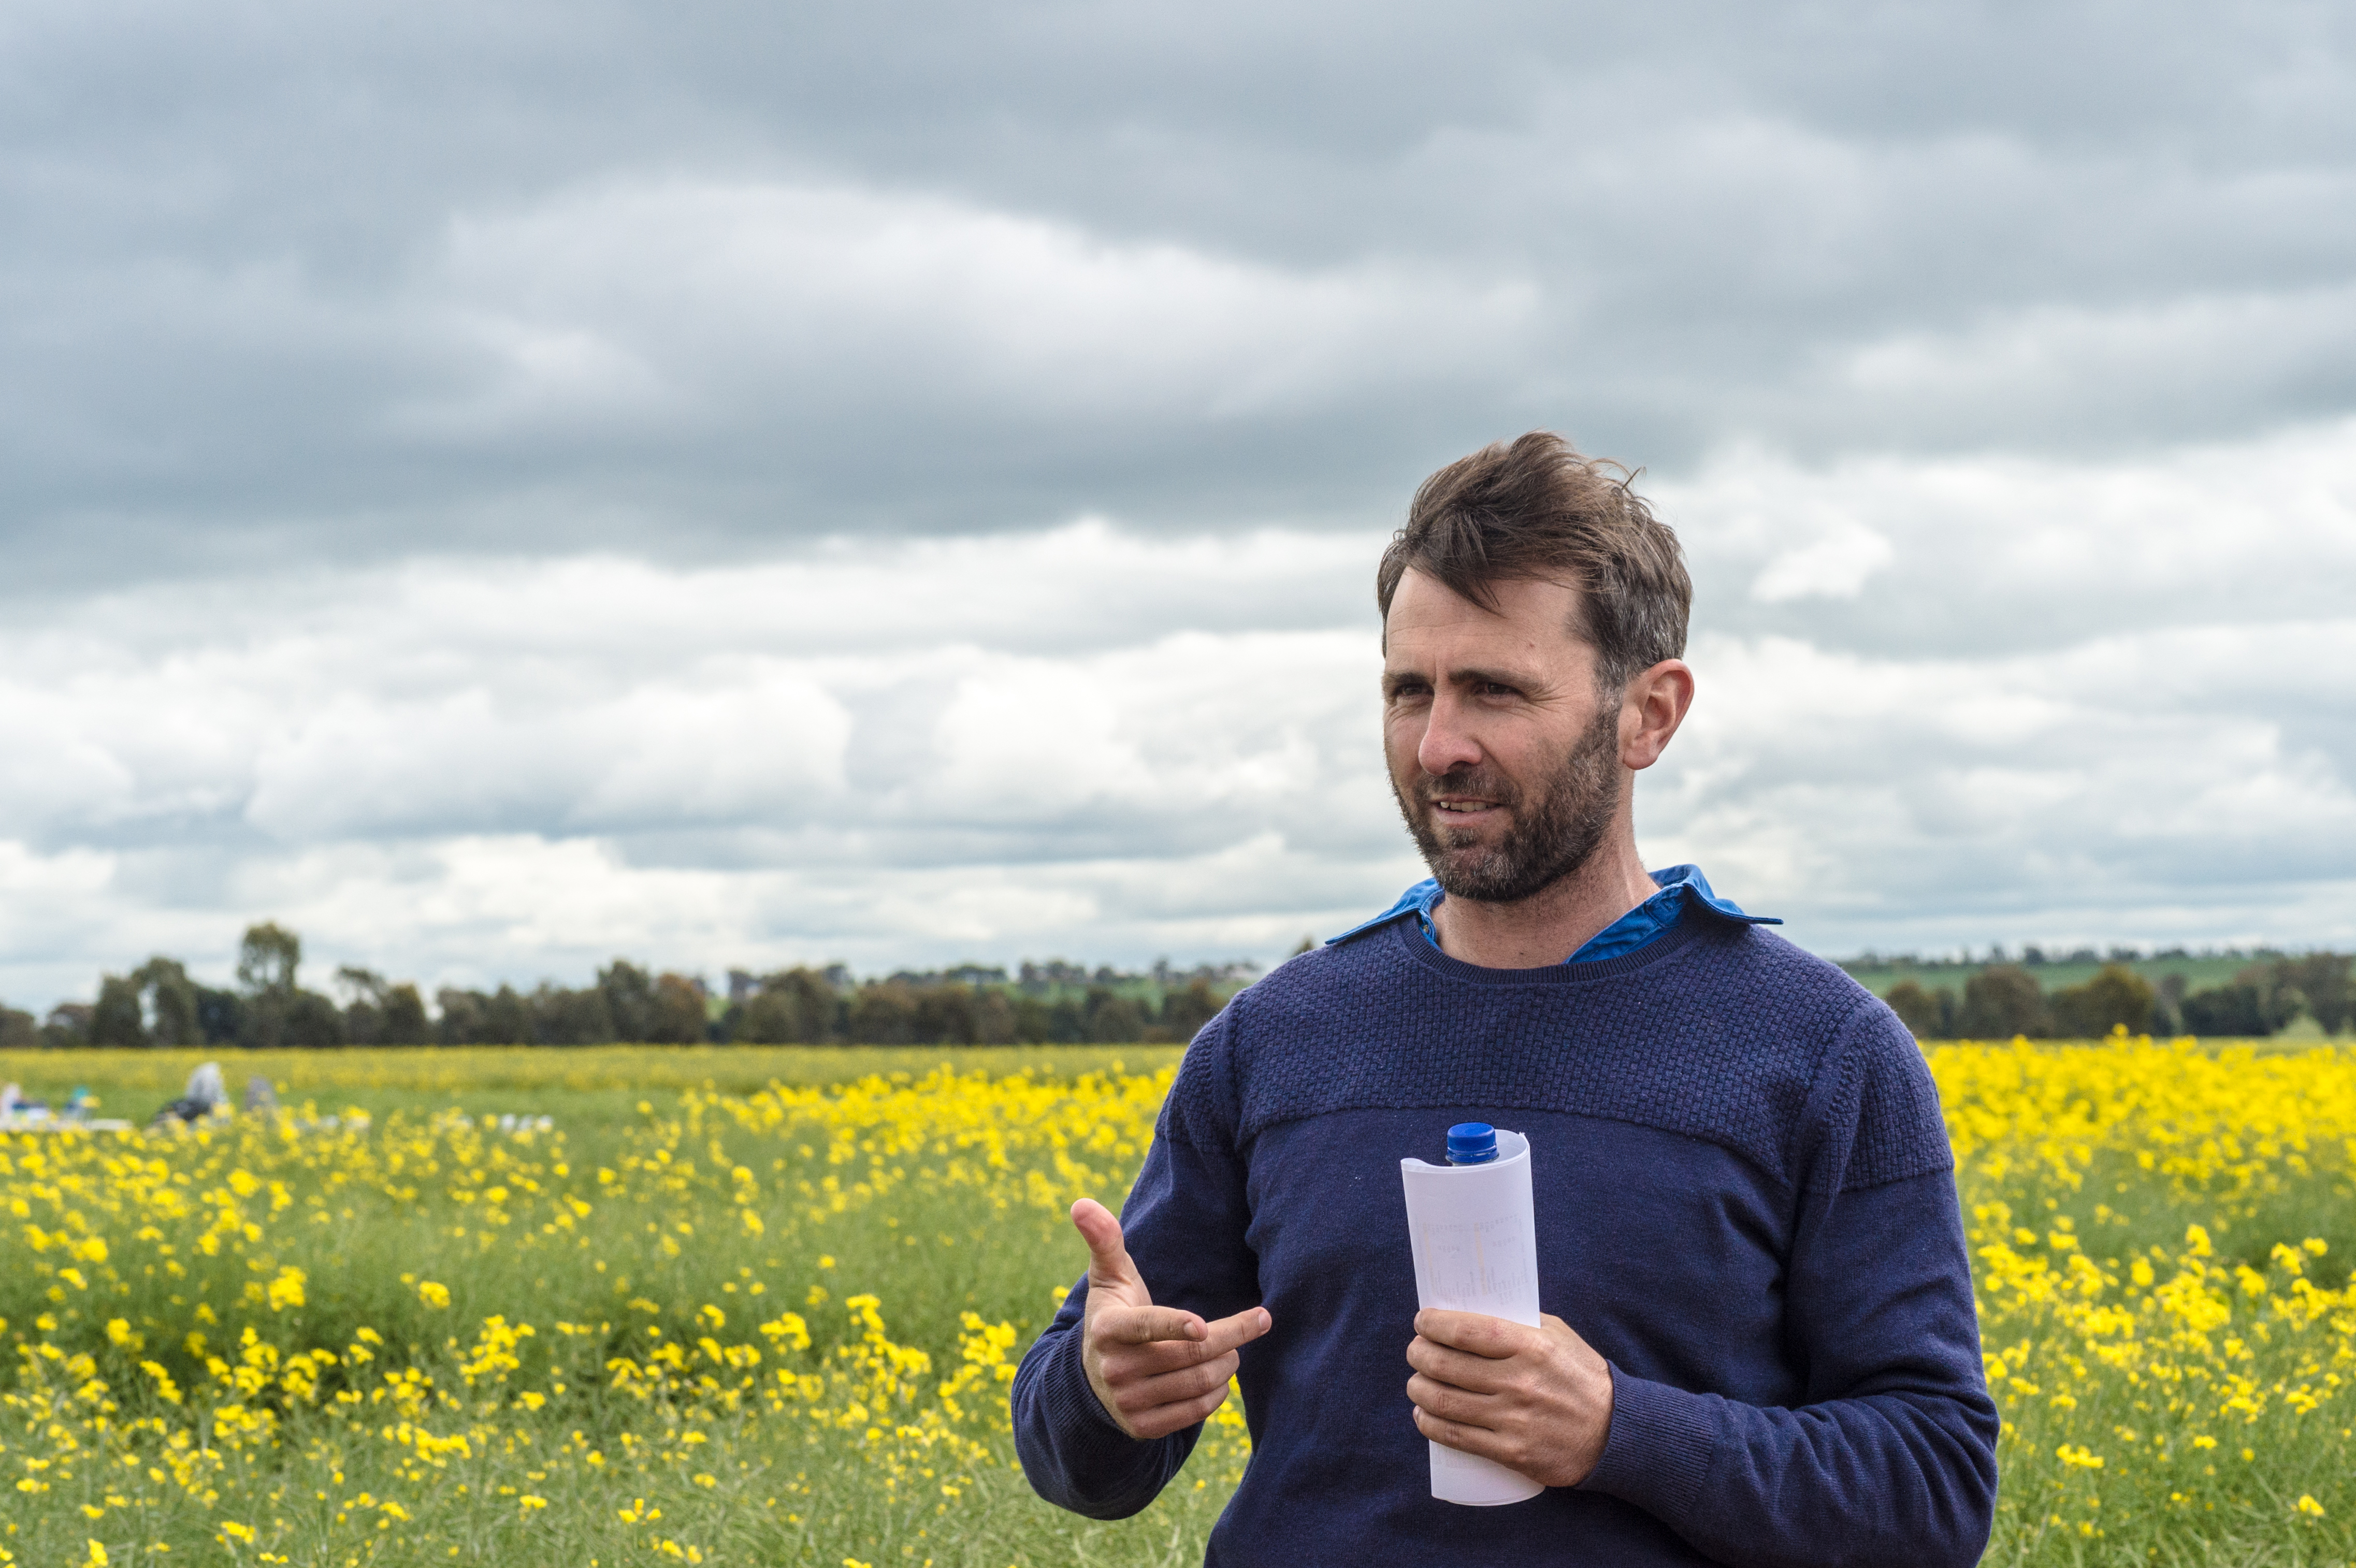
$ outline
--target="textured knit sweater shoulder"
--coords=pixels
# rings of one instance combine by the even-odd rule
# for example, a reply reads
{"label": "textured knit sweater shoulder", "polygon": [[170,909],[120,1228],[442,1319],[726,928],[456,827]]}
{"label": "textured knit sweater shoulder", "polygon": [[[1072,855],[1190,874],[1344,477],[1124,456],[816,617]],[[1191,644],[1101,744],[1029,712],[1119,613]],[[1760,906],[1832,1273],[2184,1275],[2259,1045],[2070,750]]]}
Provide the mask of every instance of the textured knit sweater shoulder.
{"label": "textured knit sweater shoulder", "polygon": [[[1994,1503],[1996,1414],[1986,1391],[1949,1150],[1934,1089],[1915,1044],[1888,1008],[1834,966],[1760,929],[1698,914],[1628,956],[1528,970],[1484,969],[1448,958],[1404,920],[1290,961],[1234,998],[1189,1048],[1122,1215],[1128,1249],[1156,1300],[1214,1318],[1264,1304],[1273,1328],[1242,1351],[1237,1377],[1254,1449],[1243,1480],[1210,1539],[1209,1563],[1305,1565],[1406,1560],[1419,1547],[1446,1561],[1518,1563],[1971,1564],[1984,1548]],[[1583,1482],[1503,1508],[1464,1508],[1430,1498],[1427,1451],[1404,1392],[1417,1303],[1398,1159],[1440,1159],[1447,1126],[1481,1119],[1526,1134],[1532,1149],[1542,1309],[1567,1321],[1612,1364],[1614,1405],[1601,1461]],[[1023,1361],[1012,1392],[1017,1445],[1032,1484],[1050,1501],[1104,1519],[1141,1509],[1180,1469],[1201,1428],[1141,1443],[1118,1431],[1094,1397],[1079,1358],[1085,1278]]]}

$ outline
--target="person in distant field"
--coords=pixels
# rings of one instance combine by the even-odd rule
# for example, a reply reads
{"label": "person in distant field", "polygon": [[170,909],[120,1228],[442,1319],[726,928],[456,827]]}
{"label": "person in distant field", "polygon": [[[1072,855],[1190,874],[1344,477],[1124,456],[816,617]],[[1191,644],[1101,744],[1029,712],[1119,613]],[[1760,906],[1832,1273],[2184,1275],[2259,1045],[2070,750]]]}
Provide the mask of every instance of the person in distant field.
{"label": "person in distant field", "polygon": [[[1254,1445],[1244,1478],[1211,1536],[1206,1563],[1239,1564],[1973,1564],[1985,1548],[1994,1508],[1998,1418],[1987,1392],[1949,1147],[1934,1088],[1912,1039],[1882,1002],[1714,892],[1695,866],[1646,872],[1633,832],[1632,785],[1674,739],[1696,690],[1683,655],[1691,590],[1678,545],[1618,470],[1539,432],[1476,453],[1430,477],[1378,568],[1385,747],[1396,798],[1431,875],[1387,911],[1239,992],[1189,1047],[1120,1220],[1087,1199],[1072,1210],[1091,1264],[1020,1366],[1011,1394],[1020,1460],[1042,1497],[1098,1519],[1137,1512],[1173,1477],[1236,1377]],[[1440,1160],[1447,1127],[1474,1119],[1525,1131],[1533,1150],[1542,1326],[1418,1307],[1398,1160]],[[1430,1497],[1426,1438],[1516,1468],[1547,1488],[1513,1506],[1462,1508]]]}
{"label": "person in distant field", "polygon": [[219,1063],[207,1061],[191,1072],[182,1096],[158,1110],[149,1123],[150,1130],[164,1128],[176,1122],[189,1126],[214,1115],[228,1113],[228,1093]]}

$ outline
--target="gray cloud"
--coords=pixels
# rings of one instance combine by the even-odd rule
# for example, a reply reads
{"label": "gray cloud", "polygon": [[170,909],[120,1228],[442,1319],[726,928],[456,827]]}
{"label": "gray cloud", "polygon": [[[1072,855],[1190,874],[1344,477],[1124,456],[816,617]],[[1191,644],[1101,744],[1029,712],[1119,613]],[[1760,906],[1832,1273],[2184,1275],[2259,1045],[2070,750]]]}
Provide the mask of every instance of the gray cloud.
{"label": "gray cloud", "polygon": [[[293,571],[230,588],[155,584],[52,606],[1,635],[0,885],[0,995],[52,995],[153,947],[222,966],[239,924],[267,912],[296,922],[320,953],[448,979],[581,973],[618,948],[701,968],[844,957],[867,965],[1065,952],[1117,959],[1276,952],[1365,917],[1419,873],[1383,784],[1374,709],[1375,624],[1365,589],[1382,534],[1302,530],[1175,539],[1088,523],[1045,533],[846,543],[738,566],[659,566],[613,556]],[[1725,891],[1832,949],[2016,941],[2346,941],[2356,872],[2356,620],[2335,598],[2356,528],[2356,443],[2338,425],[2130,463],[1875,458],[1820,468],[1739,454],[1657,493],[1695,558],[1700,704],[1667,760],[1638,787],[1640,836],[1651,860],[1698,859]]]}
{"label": "gray cloud", "polygon": [[1161,527],[1375,520],[1431,464],[1492,434],[1545,422],[1670,475],[1745,438],[1820,462],[1851,452],[2086,453],[2251,433],[2351,409],[2351,52],[2347,21],[2328,10],[2140,12],[2131,30],[2106,6],[1823,13],[1500,5],[1442,13],[1059,6],[857,13],[765,8],[368,7],[324,13],[121,5],[27,11],[0,49],[0,205],[16,240],[0,280],[0,428],[11,479],[0,513],[21,583],[433,549],[613,549],[724,557],[839,530],[1031,528],[1096,509]]}
{"label": "gray cloud", "polygon": [[2350,542],[2356,539],[2356,24],[2334,8],[1896,7],[974,7],[169,6],[19,6],[0,38],[0,995],[37,1000],[155,949],[219,964],[245,918],[294,918],[322,952],[453,979],[577,972],[619,949],[684,964],[1272,952],[1376,908],[1415,871],[1379,780],[1367,695],[1370,560],[1419,476],[1481,441],[1543,423],[1637,464],[1695,558],[1704,706],[1642,800],[1655,858],[1692,857],[1816,944],[2351,935]]}

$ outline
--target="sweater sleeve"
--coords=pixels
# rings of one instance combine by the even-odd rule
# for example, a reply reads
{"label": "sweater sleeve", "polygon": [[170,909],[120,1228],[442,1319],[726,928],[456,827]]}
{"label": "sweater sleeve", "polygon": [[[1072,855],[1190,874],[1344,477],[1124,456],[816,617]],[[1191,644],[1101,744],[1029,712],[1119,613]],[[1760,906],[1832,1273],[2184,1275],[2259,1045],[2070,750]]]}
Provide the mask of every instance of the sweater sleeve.
{"label": "sweater sleeve", "polygon": [[1603,1456],[1583,1485],[1650,1511],[1705,1555],[1720,1562],[1824,1568],[1876,1563],[1966,1568],[1982,1555],[1993,1518],[1998,1418],[1987,1392],[1965,1245],[1937,1095],[1917,1047],[1878,1001],[1852,1015],[1820,1073],[1795,1152],[1800,1211],[1784,1283],[1792,1353],[1805,1369],[1806,1399],[1794,1409],[1760,1407],[1612,1371],[1615,1404]]}
{"label": "sweater sleeve", "polygon": [[[1257,1264],[1246,1239],[1249,1217],[1243,1166],[1235,1147],[1236,1110],[1226,1044],[1233,1003],[1191,1045],[1160,1117],[1155,1138],[1120,1212],[1125,1244],[1155,1301],[1217,1319],[1259,1302]],[[1136,1441],[1116,1427],[1088,1382],[1079,1352],[1087,1285],[1084,1275],[1020,1365],[1011,1393],[1015,1445],[1026,1476],[1041,1498],[1098,1520],[1124,1518],[1143,1509],[1180,1470],[1200,1435],[1201,1423],[1158,1439]]]}

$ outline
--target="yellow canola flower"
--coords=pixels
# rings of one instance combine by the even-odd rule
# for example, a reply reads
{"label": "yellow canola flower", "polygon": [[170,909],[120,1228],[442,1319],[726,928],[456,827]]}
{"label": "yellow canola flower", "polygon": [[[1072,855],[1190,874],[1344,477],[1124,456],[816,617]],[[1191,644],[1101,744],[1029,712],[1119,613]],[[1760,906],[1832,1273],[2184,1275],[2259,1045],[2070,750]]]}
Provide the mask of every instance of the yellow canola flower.
{"label": "yellow canola flower", "polygon": [[[441,1541],[578,1509],[601,1530],[629,1530],[631,1555],[693,1563],[712,1549],[649,1532],[686,1531],[759,1484],[798,1525],[828,1488],[854,1485],[920,1524],[1004,1495],[976,1475],[1012,1461],[1006,1392],[1025,1345],[1076,1272],[1041,1274],[1012,1249],[1073,1245],[1064,1215],[1074,1197],[1119,1198],[1146,1154],[1171,1072],[880,1072],[842,1085],[723,1091],[706,1083],[719,1051],[466,1050],[255,1058],[288,1098],[337,1081],[431,1092],[536,1081],[647,1097],[640,1120],[568,1143],[563,1123],[526,1141],[452,1110],[387,1116],[366,1134],[248,1117],[180,1136],[50,1140],[0,1135],[0,1203],[21,1282],[0,1303],[23,1347],[0,1379],[12,1520],[38,1514],[56,1526],[34,1562],[80,1562],[65,1530],[81,1506],[220,1521],[177,1546],[229,1546],[246,1561],[367,1558],[305,1537],[292,1505],[317,1492],[339,1528]],[[1976,1042],[1929,1051],[1963,1204],[2003,1480],[1992,1561],[2048,1561],[2042,1526],[2142,1557],[2151,1521],[2345,1517],[2335,1454],[2356,1382],[2356,1297],[2325,1231],[2356,1168],[2356,1050],[2222,1051],[2117,1038],[2095,1046]],[[1204,1429],[1193,1469],[1205,1488],[1234,1479],[1249,1450],[1242,1401],[1231,1397]],[[911,1278],[959,1282],[993,1249],[991,1274],[1031,1280],[1004,1301],[909,1286]],[[403,1289],[352,1307],[322,1294],[371,1261]],[[176,1089],[192,1063],[158,1051],[122,1062]],[[2271,1485],[2323,1486],[2286,1506]],[[817,1532],[807,1550],[861,1546]],[[453,1278],[471,1318],[453,1321]]]}

